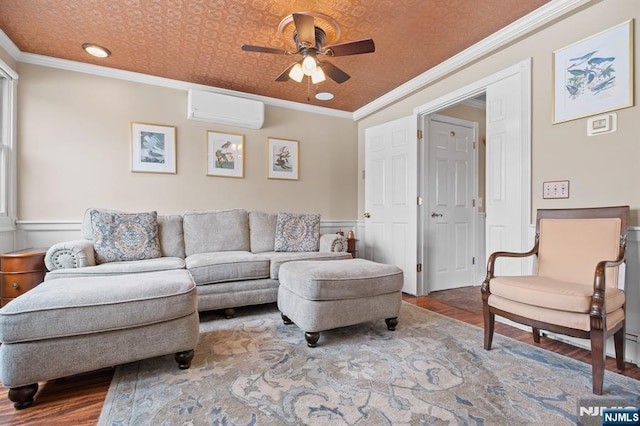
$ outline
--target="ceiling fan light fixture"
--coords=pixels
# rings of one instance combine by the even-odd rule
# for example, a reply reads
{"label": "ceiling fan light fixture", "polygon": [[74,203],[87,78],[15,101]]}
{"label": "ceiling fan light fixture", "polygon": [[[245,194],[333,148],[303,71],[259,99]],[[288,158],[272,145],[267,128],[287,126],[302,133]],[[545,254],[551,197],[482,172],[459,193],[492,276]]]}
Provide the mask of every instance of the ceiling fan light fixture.
{"label": "ceiling fan light fixture", "polygon": [[91,43],[84,43],[83,45],[82,43],[82,48],[89,54],[95,57],[102,58],[106,58],[110,56],[111,52],[107,49],[101,46]]}
{"label": "ceiling fan light fixture", "polygon": [[299,83],[301,82],[304,77],[305,73],[304,72],[301,64],[300,63],[296,63],[291,69],[289,73],[289,77],[293,80]]}
{"label": "ceiling fan light fixture", "polygon": [[311,77],[312,81],[313,84],[317,84],[322,82],[326,80],[326,77],[323,71],[320,67],[317,67],[317,71],[313,73]]}
{"label": "ceiling fan light fixture", "polygon": [[302,62],[302,69],[305,75],[310,76],[312,76],[316,71],[318,67],[317,66],[316,58],[315,57],[311,55],[306,55],[308,56],[305,56]]}

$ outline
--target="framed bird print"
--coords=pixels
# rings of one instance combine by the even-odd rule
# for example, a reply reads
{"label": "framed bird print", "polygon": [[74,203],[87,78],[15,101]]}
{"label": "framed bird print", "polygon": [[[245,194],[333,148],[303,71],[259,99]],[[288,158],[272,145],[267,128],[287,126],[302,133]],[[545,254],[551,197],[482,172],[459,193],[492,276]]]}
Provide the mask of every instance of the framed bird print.
{"label": "framed bird print", "polygon": [[268,179],[274,179],[299,180],[299,162],[298,141],[274,138],[267,138],[267,175]]}
{"label": "framed bird print", "polygon": [[176,127],[152,124],[131,122],[131,172],[165,173],[176,174]]}
{"label": "framed bird print", "polygon": [[244,178],[244,135],[209,131],[207,133],[207,176],[214,176]]}
{"label": "framed bird print", "polygon": [[553,91],[552,120],[554,124],[628,107],[633,106],[633,51],[634,23],[633,19],[558,50],[553,53]]}

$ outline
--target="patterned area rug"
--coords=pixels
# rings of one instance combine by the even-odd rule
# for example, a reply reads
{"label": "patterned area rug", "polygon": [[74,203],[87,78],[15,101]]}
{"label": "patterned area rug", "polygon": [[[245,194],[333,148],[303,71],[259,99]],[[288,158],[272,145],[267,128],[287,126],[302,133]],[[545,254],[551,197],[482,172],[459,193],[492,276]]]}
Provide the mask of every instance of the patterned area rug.
{"label": "patterned area rug", "polygon": [[[201,316],[201,337],[190,370],[179,370],[171,355],[123,365],[117,367],[98,425],[309,425],[331,424],[360,425],[426,424],[576,424],[578,398],[592,398],[590,365],[495,334],[492,351],[482,349],[483,333],[481,329],[403,302],[397,331],[388,331],[383,320],[321,333],[318,347],[308,349],[301,330],[295,325],[284,325],[275,305],[238,309],[236,317],[230,320],[210,314]],[[640,382],[606,371],[604,396],[635,399],[640,392]]]}

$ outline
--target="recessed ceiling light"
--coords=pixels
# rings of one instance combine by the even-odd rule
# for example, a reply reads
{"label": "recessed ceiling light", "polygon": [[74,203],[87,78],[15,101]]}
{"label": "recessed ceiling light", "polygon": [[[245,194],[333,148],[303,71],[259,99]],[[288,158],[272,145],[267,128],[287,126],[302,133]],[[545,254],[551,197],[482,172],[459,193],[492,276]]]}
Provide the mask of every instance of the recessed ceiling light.
{"label": "recessed ceiling light", "polygon": [[107,49],[101,46],[91,43],[85,43],[81,46],[86,52],[95,57],[101,58],[105,58],[111,56],[111,52]]}
{"label": "recessed ceiling light", "polygon": [[315,96],[317,100],[326,101],[330,100],[334,98],[334,96],[332,93],[326,92],[320,92],[315,95]]}

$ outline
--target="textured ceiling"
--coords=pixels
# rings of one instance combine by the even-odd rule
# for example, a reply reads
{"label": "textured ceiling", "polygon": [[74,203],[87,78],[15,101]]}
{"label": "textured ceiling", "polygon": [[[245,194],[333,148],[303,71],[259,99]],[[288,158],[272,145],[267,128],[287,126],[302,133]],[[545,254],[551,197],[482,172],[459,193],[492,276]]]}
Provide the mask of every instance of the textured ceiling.
{"label": "textured ceiling", "polygon": [[[99,65],[291,101],[307,103],[352,112],[435,66],[548,2],[548,0],[232,0],[0,0],[0,27],[21,51]],[[329,80],[318,85],[317,90],[331,92],[336,97],[329,101],[317,101],[313,97],[317,87],[308,87],[306,77],[302,83],[273,81],[279,74],[300,57],[241,51],[241,45],[248,44],[292,50],[292,40],[279,36],[279,23],[292,12],[316,11],[334,18],[341,28],[339,43],[372,38],[376,46],[375,53],[342,57],[324,58],[351,75],[351,79],[340,85]],[[109,48],[112,57],[104,59],[92,58],[80,48],[85,41]],[[312,96],[307,100],[308,88]]]}

